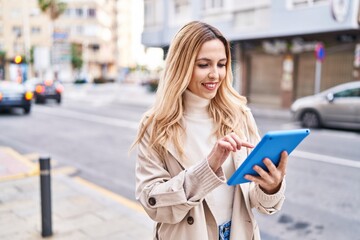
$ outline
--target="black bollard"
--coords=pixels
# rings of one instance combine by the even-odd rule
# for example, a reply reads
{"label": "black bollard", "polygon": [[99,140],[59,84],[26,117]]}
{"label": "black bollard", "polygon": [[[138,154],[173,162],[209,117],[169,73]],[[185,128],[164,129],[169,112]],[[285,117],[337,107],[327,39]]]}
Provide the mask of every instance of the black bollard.
{"label": "black bollard", "polygon": [[40,174],[41,196],[41,207],[42,227],[42,237],[47,237],[52,235],[52,227],[51,194],[51,184],[50,163],[50,157],[46,156],[48,157],[40,157],[39,161],[40,163]]}

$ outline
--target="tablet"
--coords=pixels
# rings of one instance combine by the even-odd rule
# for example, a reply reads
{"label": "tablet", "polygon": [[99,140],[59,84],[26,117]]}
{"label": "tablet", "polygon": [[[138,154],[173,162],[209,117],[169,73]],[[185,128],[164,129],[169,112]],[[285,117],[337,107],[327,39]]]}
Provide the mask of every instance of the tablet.
{"label": "tablet", "polygon": [[228,185],[234,185],[249,182],[248,180],[243,177],[247,174],[258,176],[260,175],[253,169],[253,165],[257,165],[261,167],[265,170],[268,170],[263,162],[263,158],[269,158],[277,167],[280,160],[281,151],[285,151],[289,154],[299,145],[302,140],[310,134],[310,129],[298,129],[294,130],[290,130],[272,131],[267,133],[256,146],[245,160],[230,178],[227,182]]}

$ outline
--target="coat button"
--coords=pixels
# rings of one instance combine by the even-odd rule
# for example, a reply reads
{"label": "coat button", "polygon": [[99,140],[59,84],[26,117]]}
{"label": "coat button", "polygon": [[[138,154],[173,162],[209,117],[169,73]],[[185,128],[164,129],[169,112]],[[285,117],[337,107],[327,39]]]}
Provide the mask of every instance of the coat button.
{"label": "coat button", "polygon": [[150,197],[148,200],[148,203],[152,206],[154,206],[156,203],[156,199],[154,197]]}
{"label": "coat button", "polygon": [[190,225],[191,225],[195,222],[194,221],[193,217],[189,216],[187,219],[187,223]]}

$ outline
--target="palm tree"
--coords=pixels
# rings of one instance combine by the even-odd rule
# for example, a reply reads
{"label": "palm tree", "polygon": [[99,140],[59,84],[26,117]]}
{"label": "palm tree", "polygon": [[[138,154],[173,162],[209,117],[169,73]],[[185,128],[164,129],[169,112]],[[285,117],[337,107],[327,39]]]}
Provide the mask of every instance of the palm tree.
{"label": "palm tree", "polygon": [[[66,10],[67,6],[67,4],[66,3],[61,1],[62,0],[38,0],[38,5],[42,12],[46,14],[50,17],[51,22],[50,23],[50,27],[51,39],[53,39],[54,29],[54,23],[56,19],[60,17],[62,13]],[[53,41],[51,41],[51,45],[53,45]],[[56,75],[57,75],[57,73],[53,73]]]}
{"label": "palm tree", "polygon": [[53,22],[65,11],[67,6],[66,3],[58,0],[38,0],[38,4],[42,12],[48,14],[52,22]]}

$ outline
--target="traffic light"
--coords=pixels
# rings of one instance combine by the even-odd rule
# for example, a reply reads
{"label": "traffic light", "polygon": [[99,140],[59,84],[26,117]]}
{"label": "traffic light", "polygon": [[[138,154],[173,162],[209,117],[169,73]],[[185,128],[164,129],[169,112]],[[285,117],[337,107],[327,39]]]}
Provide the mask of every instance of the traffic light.
{"label": "traffic light", "polygon": [[16,57],[15,55],[14,62],[14,63],[18,64],[22,63],[23,59],[22,56],[18,55]]}

